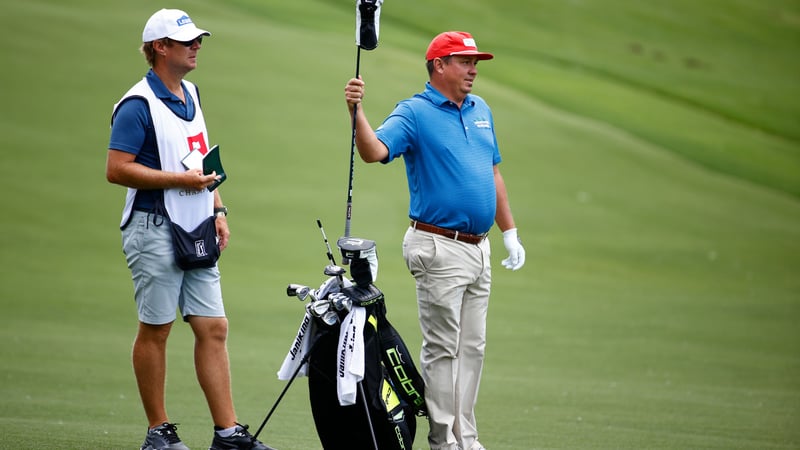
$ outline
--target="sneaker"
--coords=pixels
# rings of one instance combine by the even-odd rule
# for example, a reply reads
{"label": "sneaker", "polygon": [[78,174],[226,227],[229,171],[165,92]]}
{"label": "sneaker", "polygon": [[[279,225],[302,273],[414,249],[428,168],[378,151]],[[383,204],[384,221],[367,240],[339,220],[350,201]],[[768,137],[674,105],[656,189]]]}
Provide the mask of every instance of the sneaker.
{"label": "sneaker", "polygon": [[236,431],[230,437],[221,437],[215,431],[210,450],[276,450],[255,439],[248,431],[248,425],[242,425],[237,423]]}
{"label": "sneaker", "polygon": [[177,434],[177,424],[174,424],[165,422],[161,425],[148,430],[145,440],[141,447],[141,450],[190,450],[187,446],[183,444]]}

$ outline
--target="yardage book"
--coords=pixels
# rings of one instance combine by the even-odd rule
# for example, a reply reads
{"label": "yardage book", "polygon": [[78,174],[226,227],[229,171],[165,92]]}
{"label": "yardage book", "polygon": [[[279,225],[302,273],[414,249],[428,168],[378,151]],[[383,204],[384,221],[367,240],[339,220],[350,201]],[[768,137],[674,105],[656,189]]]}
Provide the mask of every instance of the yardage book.
{"label": "yardage book", "polygon": [[210,191],[212,191],[228,178],[222,165],[220,155],[219,145],[215,145],[203,155],[200,150],[191,150],[187,156],[183,158],[182,162],[187,169],[198,168],[202,168],[204,174],[208,175],[215,171],[220,178],[207,188]]}
{"label": "yardage book", "polygon": [[227,176],[222,165],[220,155],[219,145],[214,145],[203,158],[203,174],[208,175],[215,171],[220,178],[207,188],[210,192],[215,189],[227,179]]}

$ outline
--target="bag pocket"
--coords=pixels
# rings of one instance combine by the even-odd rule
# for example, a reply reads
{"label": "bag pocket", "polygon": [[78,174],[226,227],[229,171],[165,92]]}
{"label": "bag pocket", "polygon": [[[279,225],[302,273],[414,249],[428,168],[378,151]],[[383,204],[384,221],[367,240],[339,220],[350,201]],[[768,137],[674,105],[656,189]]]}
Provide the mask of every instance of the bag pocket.
{"label": "bag pocket", "polygon": [[211,216],[206,219],[192,231],[188,232],[179,225],[173,222],[170,223],[175,259],[178,266],[184,270],[213,267],[219,258],[220,254],[220,250],[217,241],[215,222],[215,216]]}

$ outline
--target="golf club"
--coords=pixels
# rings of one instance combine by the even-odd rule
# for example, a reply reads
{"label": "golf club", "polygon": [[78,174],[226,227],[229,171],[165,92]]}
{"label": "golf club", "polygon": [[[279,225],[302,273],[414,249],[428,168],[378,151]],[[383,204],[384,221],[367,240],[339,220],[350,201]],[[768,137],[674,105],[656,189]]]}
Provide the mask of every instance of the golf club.
{"label": "golf club", "polygon": [[[356,37],[357,51],[355,77],[359,77],[360,69],[361,49],[372,50],[378,46],[380,24],[380,10],[383,0],[356,0]],[[345,226],[344,237],[349,237],[351,230],[352,207],[356,133],[356,121],[357,105],[354,105],[351,127],[350,154]],[[342,265],[349,265],[349,259],[343,258]]]}
{"label": "golf club", "polygon": [[296,284],[289,284],[287,287],[287,296],[293,297],[297,297],[299,301],[304,301],[309,294],[310,288],[307,286]]}

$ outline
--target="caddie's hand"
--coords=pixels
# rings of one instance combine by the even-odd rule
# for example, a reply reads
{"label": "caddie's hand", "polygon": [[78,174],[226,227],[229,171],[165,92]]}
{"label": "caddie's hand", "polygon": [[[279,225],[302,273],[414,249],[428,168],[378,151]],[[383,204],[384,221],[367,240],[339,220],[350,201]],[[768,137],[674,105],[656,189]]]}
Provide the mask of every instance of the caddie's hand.
{"label": "caddie's hand", "polygon": [[184,181],[183,186],[196,190],[201,190],[206,188],[214,183],[220,177],[214,172],[208,175],[204,175],[202,169],[190,169],[184,173]]}
{"label": "caddie's hand", "polygon": [[229,242],[230,234],[226,216],[220,215],[215,218],[215,226],[217,234],[218,245],[220,249],[220,251],[224,251],[227,246]]}
{"label": "caddie's hand", "polygon": [[359,78],[351,78],[346,85],[345,90],[345,98],[349,108],[352,112],[354,106],[361,103],[364,96],[364,89],[365,83]]}
{"label": "caddie's hand", "polygon": [[513,228],[503,232],[503,239],[505,247],[509,253],[509,257],[501,261],[501,263],[505,268],[516,271],[524,265],[525,259],[525,251],[517,234],[517,228]]}

